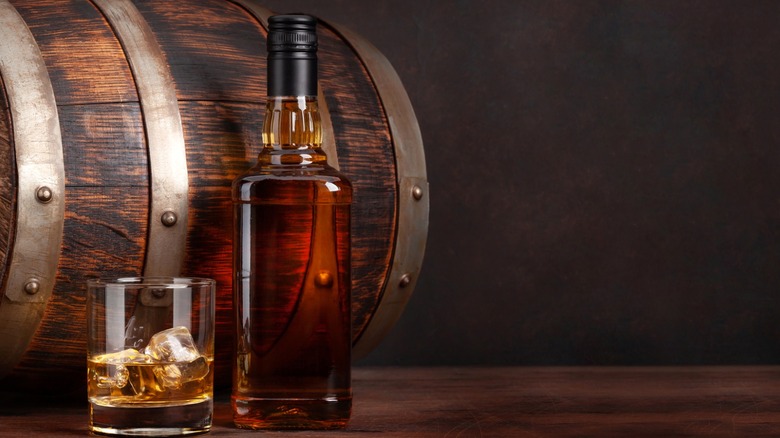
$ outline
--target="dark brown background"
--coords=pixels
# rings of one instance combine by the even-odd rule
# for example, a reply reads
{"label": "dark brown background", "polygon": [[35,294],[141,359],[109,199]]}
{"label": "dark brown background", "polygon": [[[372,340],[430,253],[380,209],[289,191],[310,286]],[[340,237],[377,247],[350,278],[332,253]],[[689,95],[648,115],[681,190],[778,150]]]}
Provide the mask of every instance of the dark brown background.
{"label": "dark brown background", "polygon": [[780,363],[780,26],[780,1],[639,1],[395,0],[265,0],[265,6],[280,12],[304,11],[348,26],[373,42],[392,62],[407,88],[422,129],[432,192],[428,249],[419,284],[398,325],[363,364],[722,364]]}

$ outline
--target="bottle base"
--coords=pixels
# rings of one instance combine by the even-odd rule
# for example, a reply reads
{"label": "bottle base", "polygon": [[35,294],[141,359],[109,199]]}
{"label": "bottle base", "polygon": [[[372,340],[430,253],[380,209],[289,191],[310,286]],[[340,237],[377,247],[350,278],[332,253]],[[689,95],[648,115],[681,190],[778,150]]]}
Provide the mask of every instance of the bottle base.
{"label": "bottle base", "polygon": [[351,413],[351,397],[339,398],[310,399],[292,398],[287,399],[273,398],[261,398],[238,396],[233,396],[231,400],[232,404],[234,424],[239,428],[245,429],[288,430],[311,430],[342,429],[346,427]]}

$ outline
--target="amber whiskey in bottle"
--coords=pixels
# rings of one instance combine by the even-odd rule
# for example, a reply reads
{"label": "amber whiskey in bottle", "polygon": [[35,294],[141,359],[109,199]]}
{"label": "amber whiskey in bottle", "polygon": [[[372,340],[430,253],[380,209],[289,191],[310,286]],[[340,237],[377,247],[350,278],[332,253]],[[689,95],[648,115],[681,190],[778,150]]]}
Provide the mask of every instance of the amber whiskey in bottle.
{"label": "amber whiskey in bottle", "polygon": [[239,428],[260,429],[328,429],[345,427],[351,414],[350,213],[352,189],[348,179],[328,165],[322,147],[321,129],[317,104],[316,19],[303,15],[280,15],[269,18],[268,51],[268,98],[263,130],[263,147],[255,166],[234,181],[232,191],[234,210],[234,303],[237,344],[233,367],[232,405],[234,422]]}

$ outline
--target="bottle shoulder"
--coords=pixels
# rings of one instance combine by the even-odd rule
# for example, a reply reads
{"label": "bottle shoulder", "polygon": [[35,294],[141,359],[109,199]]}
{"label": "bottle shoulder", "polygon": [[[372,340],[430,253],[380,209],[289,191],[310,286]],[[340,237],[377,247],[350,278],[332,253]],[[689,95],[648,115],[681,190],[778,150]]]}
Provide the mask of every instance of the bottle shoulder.
{"label": "bottle shoulder", "polygon": [[264,184],[282,181],[293,183],[308,184],[320,182],[328,182],[338,184],[347,187],[351,187],[351,183],[347,177],[339,171],[327,165],[315,165],[313,166],[254,166],[236,178],[233,182],[233,186],[251,184]]}
{"label": "bottle shoulder", "polygon": [[352,185],[346,176],[330,166],[317,165],[315,166],[255,166],[234,180],[232,186],[232,197],[234,202],[251,203],[270,203],[279,204],[294,203],[327,203],[334,204],[351,203],[352,197]]}

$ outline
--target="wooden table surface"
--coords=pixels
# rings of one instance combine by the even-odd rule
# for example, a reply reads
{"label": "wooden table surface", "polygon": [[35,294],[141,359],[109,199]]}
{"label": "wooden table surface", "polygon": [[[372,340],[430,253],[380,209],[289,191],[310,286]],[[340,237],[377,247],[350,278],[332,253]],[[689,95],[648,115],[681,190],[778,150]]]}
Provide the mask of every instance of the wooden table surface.
{"label": "wooden table surface", "polygon": [[[354,417],[346,430],[325,432],[265,432],[262,436],[322,437],[605,437],[780,437],[780,367],[518,367],[504,368],[486,367],[462,368],[442,367],[438,368],[356,368],[354,372]],[[20,402],[16,396],[2,395],[0,399],[0,437],[35,436],[87,436],[87,410],[85,402]],[[257,432],[233,429],[227,393],[217,397],[213,430],[207,436],[236,437]]]}

